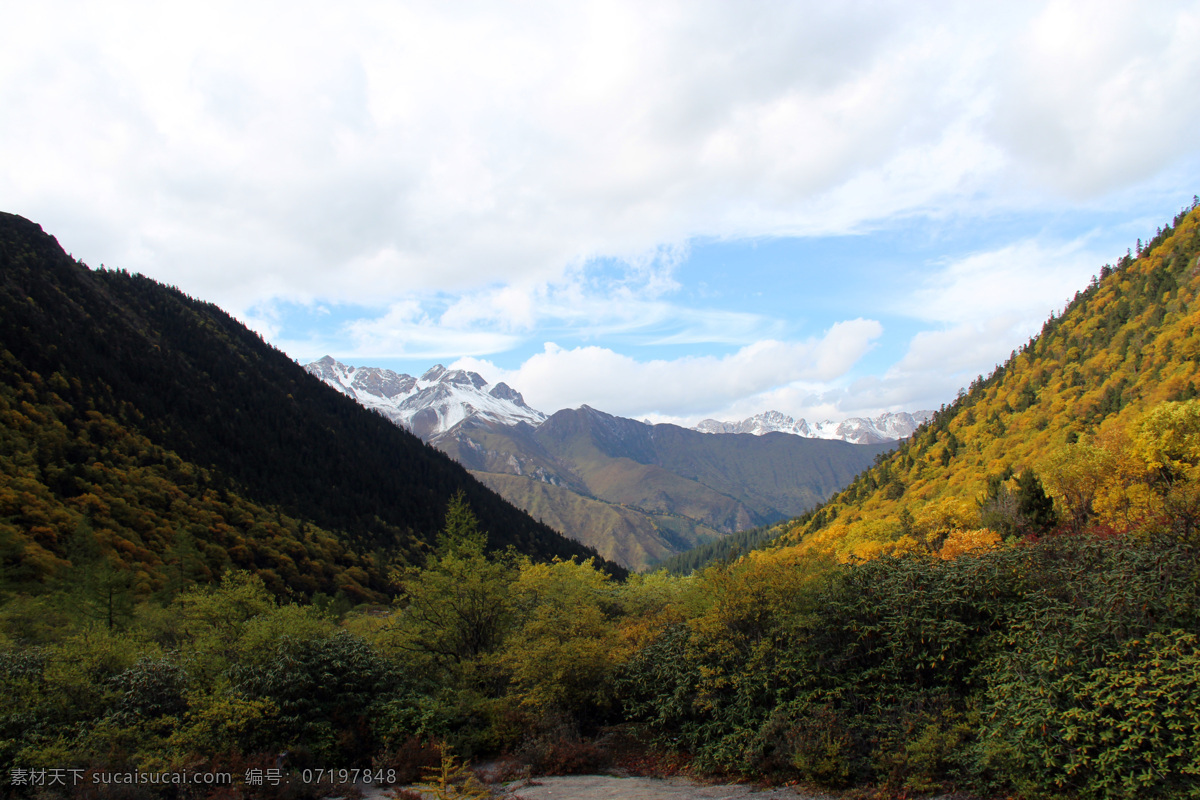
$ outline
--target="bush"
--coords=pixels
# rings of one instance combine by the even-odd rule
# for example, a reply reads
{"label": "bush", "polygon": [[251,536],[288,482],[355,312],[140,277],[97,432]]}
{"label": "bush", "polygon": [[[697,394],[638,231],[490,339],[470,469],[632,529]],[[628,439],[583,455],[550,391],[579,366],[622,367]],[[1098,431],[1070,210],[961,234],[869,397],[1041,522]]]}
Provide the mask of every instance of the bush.
{"label": "bush", "polygon": [[1012,656],[988,693],[990,704],[980,762],[1018,788],[1069,791],[1091,798],[1200,797],[1200,651],[1195,633],[1171,631],[1125,642],[1102,657],[1099,664],[1047,655],[1046,647]]}
{"label": "bush", "polygon": [[1033,548],[1030,566],[1038,589],[1029,593],[1004,639],[1004,648],[984,666],[988,677],[979,742],[973,749],[972,768],[979,783],[1024,791],[1067,792],[1098,798],[1197,796],[1200,767],[1194,756],[1200,743],[1196,633],[1200,628],[1200,585],[1195,548],[1183,544],[1163,545],[1126,538],[1107,541],[1082,539],[1044,542]]}
{"label": "bush", "polygon": [[396,784],[401,785],[415,783],[423,777],[427,771],[438,767],[442,763],[444,741],[411,737],[398,745],[376,756],[373,763],[373,769],[394,770]]}
{"label": "bush", "polygon": [[236,667],[230,671],[233,689],[248,698],[262,698],[278,708],[273,738],[277,748],[302,747],[312,751],[315,757],[348,766],[363,766],[373,749],[372,715],[375,709],[398,685],[398,675],[364,640],[343,632],[327,638],[281,641],[273,657],[260,664]]}
{"label": "bush", "polygon": [[595,742],[583,739],[574,725],[564,717],[554,720],[547,720],[545,729],[529,736],[515,754],[519,760],[529,765],[534,774],[555,775],[582,774],[595,772],[606,765],[606,756]]}
{"label": "bush", "polygon": [[112,713],[114,718],[123,722],[152,719],[170,715],[182,715],[187,709],[185,694],[187,683],[187,674],[173,658],[155,658],[143,657],[132,666],[111,679],[110,684],[117,694]]}

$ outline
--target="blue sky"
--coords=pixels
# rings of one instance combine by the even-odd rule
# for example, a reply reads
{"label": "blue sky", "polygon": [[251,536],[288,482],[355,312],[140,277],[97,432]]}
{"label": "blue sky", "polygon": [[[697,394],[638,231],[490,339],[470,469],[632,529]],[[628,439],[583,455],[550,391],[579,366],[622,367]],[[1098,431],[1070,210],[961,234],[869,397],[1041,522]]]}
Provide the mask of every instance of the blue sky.
{"label": "blue sky", "polygon": [[666,421],[738,419],[769,408],[817,420],[936,406],[1022,343],[1094,273],[1176,214],[1200,188],[1200,3],[1063,2],[976,4],[615,2],[491,4],[426,2],[90,4],[51,1],[8,9],[0,42],[0,147],[14,156],[0,161],[0,208],[38,221],[78,258],[144,273],[225,307],[301,363],[329,354],[344,362],[418,373],[437,362],[476,369],[492,381],[505,380],[546,412],[586,403],[617,414]]}

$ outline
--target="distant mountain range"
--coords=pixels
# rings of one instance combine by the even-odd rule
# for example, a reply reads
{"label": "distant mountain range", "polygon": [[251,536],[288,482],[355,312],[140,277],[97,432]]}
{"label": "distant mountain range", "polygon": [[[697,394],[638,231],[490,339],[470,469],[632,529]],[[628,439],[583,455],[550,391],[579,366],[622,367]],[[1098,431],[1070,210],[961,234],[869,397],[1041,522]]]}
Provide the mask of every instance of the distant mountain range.
{"label": "distant mountain range", "polygon": [[[806,511],[836,491],[917,425],[912,414],[892,414],[873,420],[847,421],[840,433],[855,440],[842,442],[834,424],[808,427],[776,412],[760,415],[758,426],[736,423],[746,429],[711,433],[665,424],[656,425],[610,415],[587,406],[547,415],[528,406],[519,392],[503,383],[491,384],[477,373],[434,366],[418,378],[379,368],[347,366],[328,356],[305,366],[305,370],[449,454],[500,495],[542,521],[622,565],[639,568],[733,532],[781,521]],[[781,429],[765,430],[775,420]],[[754,432],[756,436],[724,434]]]}
{"label": "distant mountain range", "polygon": [[841,422],[827,421],[808,423],[805,419],[796,420],[777,411],[767,411],[738,422],[722,422],[708,418],[692,428],[703,433],[743,433],[761,435],[772,432],[784,432],[809,438],[834,439],[860,444],[872,444],[895,441],[909,437],[923,423],[930,419],[934,412],[930,410],[912,412],[885,413],[872,419],[862,418],[849,418]]}
{"label": "distant mountain range", "polygon": [[[527,405],[521,393],[502,382],[493,385],[478,373],[462,370],[449,370],[438,363],[417,378],[382,368],[347,366],[328,355],[304,367],[308,372],[429,442],[433,441],[467,419],[510,425],[524,422],[536,427],[547,419],[547,415]],[[811,423],[771,410],[734,423],[707,419],[690,428],[701,433],[762,435],[773,432],[788,433],[806,438],[835,439],[857,444],[877,444],[906,438],[933,415],[933,411],[889,412],[872,419],[854,417],[838,422],[829,420]]]}

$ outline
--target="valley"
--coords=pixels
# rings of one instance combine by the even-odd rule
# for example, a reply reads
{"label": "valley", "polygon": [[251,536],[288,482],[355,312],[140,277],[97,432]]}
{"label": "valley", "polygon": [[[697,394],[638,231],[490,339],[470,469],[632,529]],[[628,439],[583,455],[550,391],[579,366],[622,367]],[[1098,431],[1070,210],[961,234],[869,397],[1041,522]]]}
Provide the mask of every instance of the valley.
{"label": "valley", "polygon": [[505,499],[561,533],[597,550],[602,556],[631,569],[648,569],[659,561],[731,533],[781,522],[813,508],[847,483],[919,424],[910,413],[813,426],[813,436],[806,424],[773,412],[717,432],[711,419],[693,429],[621,418],[586,406],[546,414],[528,406],[521,394],[502,382],[493,386],[479,374],[436,365],[417,378],[373,367],[349,367],[328,356],[305,366],[307,371],[447,453]]}

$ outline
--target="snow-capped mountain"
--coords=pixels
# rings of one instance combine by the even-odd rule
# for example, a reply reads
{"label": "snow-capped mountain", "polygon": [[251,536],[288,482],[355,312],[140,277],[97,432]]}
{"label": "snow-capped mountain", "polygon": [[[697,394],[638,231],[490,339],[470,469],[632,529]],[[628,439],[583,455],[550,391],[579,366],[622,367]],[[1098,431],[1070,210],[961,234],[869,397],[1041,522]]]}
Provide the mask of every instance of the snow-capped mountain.
{"label": "snow-capped mountain", "polygon": [[347,366],[328,356],[304,366],[308,372],[369,408],[375,409],[394,422],[408,429],[426,441],[449,430],[467,418],[472,418],[508,425],[524,422],[537,426],[546,419],[546,415],[528,406],[521,394],[502,382],[492,385],[477,373],[461,370],[448,370],[439,363],[417,378],[381,368]]}
{"label": "snow-capped mountain", "polygon": [[827,421],[809,423],[803,419],[798,420],[777,411],[767,411],[738,422],[724,422],[706,418],[692,429],[704,433],[745,433],[760,435],[772,432],[784,432],[809,438],[838,439],[857,444],[870,444],[897,440],[910,436],[920,424],[932,417],[933,411],[923,410],[915,412],[885,413],[873,419],[850,418],[841,422]]}
{"label": "snow-capped mountain", "polygon": [[[547,419],[547,415],[528,406],[519,392],[502,382],[493,385],[477,373],[463,370],[448,370],[439,363],[417,378],[382,368],[346,366],[328,355],[305,366],[307,371],[366,406],[371,407],[428,442],[468,419],[506,425],[524,422],[536,427]],[[885,413],[873,419],[851,418],[841,422],[827,421],[810,423],[803,419],[798,420],[777,411],[767,411],[738,422],[728,422],[706,419],[692,429],[704,433],[747,433],[758,435],[774,432],[784,432],[808,438],[838,439],[857,444],[871,444],[893,441],[910,436],[917,427],[932,416],[932,411]]]}

